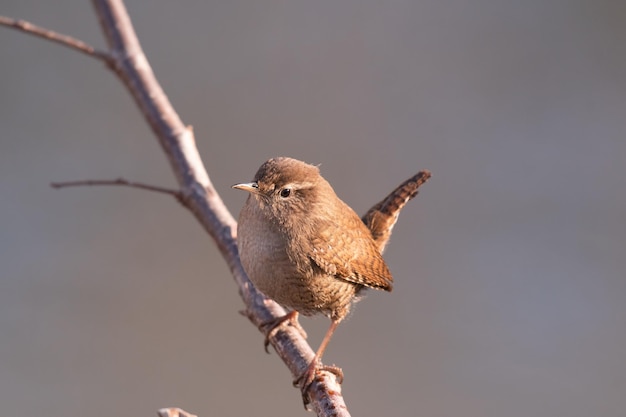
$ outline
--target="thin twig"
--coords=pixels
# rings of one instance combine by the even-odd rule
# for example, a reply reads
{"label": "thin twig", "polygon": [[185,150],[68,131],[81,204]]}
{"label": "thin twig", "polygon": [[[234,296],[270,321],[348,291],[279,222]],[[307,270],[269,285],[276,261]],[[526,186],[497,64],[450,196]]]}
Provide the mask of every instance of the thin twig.
{"label": "thin twig", "polygon": [[27,21],[19,19],[14,19],[4,16],[0,16],[0,25],[10,27],[41,38],[60,44],[64,46],[100,60],[109,63],[113,60],[108,52],[101,51],[82,41],[76,38],[53,31],[36,25]]}
{"label": "thin twig", "polygon": [[123,186],[141,189],[164,194],[172,195],[178,200],[182,202],[183,196],[181,192],[177,190],[137,182],[129,181],[123,178],[119,178],[114,180],[84,180],[60,182],[54,182],[50,183],[50,187],[58,189],[70,187],[87,186]]}

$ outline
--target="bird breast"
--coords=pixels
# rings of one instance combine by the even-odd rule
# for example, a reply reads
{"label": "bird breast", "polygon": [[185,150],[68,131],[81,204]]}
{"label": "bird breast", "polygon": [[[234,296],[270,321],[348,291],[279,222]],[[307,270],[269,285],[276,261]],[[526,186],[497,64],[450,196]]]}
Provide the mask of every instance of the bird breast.
{"label": "bird breast", "polygon": [[305,315],[324,314],[330,317],[346,316],[357,288],[354,284],[336,278],[315,267],[307,254],[301,253],[303,259],[293,260],[288,253],[294,253],[288,249],[290,241],[278,228],[265,218],[254,196],[250,196],[239,216],[237,239],[241,262],[248,276],[257,289],[283,306],[300,312]]}

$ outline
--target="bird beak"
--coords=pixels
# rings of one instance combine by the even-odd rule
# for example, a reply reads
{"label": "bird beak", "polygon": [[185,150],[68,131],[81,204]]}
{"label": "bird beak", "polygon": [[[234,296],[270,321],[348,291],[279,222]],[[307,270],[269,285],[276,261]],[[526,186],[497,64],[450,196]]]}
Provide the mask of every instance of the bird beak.
{"label": "bird beak", "polygon": [[248,183],[242,183],[233,185],[232,188],[247,191],[254,194],[258,194],[259,192],[258,184],[255,182],[252,182]]}

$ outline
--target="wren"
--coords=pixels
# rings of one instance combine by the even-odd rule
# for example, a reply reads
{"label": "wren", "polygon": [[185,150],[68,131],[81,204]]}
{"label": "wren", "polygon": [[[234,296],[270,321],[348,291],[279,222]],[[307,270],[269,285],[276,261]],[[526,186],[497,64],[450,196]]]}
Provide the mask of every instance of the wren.
{"label": "wren", "polygon": [[392,291],[393,278],[382,256],[383,251],[402,207],[417,194],[418,187],[430,177],[429,171],[423,171],[403,183],[384,199],[369,210],[362,219],[336,195],[332,187],[320,174],[318,167],[292,158],[280,157],[268,160],[260,167],[252,182],[237,184],[232,187],[250,192],[239,217],[237,242],[242,266],[257,289],[292,312],[276,320],[270,327],[275,327],[288,321],[297,324],[298,312],[307,316],[322,314],[330,318],[331,324],[309,367],[298,380],[306,403],[306,393],[319,370],[332,371],[342,380],[341,368],[321,365],[321,358],[338,324],[347,316],[354,301],[358,299],[366,288]]}

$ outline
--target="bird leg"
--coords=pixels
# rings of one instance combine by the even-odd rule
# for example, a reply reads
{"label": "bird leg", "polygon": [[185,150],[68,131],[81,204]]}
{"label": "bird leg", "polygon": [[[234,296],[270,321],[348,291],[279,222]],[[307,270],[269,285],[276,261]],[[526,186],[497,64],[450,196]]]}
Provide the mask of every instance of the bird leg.
{"label": "bird leg", "polygon": [[285,315],[274,319],[264,323],[259,326],[259,329],[265,333],[264,346],[265,351],[269,354],[268,347],[270,343],[270,339],[283,325],[288,324],[292,326],[306,339],[307,335],[305,331],[299,323],[298,320],[299,313],[295,309]]}
{"label": "bird leg", "polygon": [[339,323],[342,320],[332,320],[331,324],[322,341],[314,357],[304,373],[293,382],[294,386],[299,386],[301,390],[305,407],[308,403],[307,391],[315,379],[316,376],[319,371],[327,371],[335,374],[340,384],[343,382],[343,373],[340,367],[321,364],[321,359],[332,336]]}

